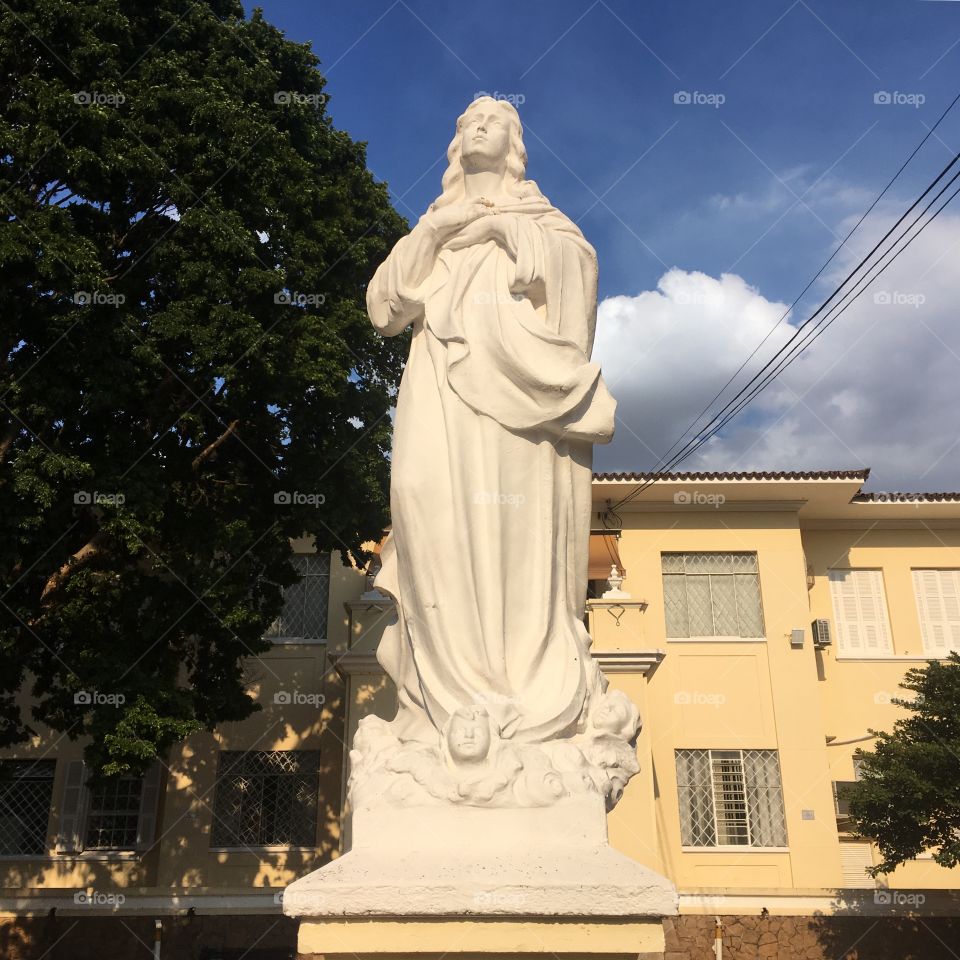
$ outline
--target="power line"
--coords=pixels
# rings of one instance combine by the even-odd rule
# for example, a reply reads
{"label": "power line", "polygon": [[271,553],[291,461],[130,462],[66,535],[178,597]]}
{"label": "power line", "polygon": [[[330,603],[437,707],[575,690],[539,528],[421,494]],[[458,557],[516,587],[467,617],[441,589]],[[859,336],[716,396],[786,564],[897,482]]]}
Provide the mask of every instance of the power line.
{"label": "power line", "polygon": [[654,470],[665,461],[714,404],[719,399],[799,302],[833,260],[850,238],[889,190],[893,184],[939,126],[960,98],[958,93],[897,171],[816,273],[782,314],[750,354],[715,395],[697,415],[667,452],[659,458],[654,466]]}
{"label": "power line", "polygon": [[[867,266],[864,274],[855,281],[852,288],[803,337],[800,343],[791,346],[804,331],[829,305],[911,213],[936,186],[960,159],[959,152],[815,312],[800,325],[792,336],[710,421],[707,425],[685,444],[660,472],[667,472],[690,456],[718,432],[785,369],[841,314],[854,302],[870,283],[889,267],[894,261],[960,192],[959,187],[886,264],[882,263],[931,207],[960,175],[959,170],[881,256],[876,262]],[[614,509],[633,499],[654,482],[655,478],[647,481],[610,509]],[[896,179],[936,127],[934,126],[890,183]],[[856,226],[866,217],[889,187],[889,182]],[[960,98],[959,94],[941,116],[938,124]],[[706,409],[725,391],[735,374]],[[840,246],[853,234],[852,229]],[[702,413],[694,420],[694,424],[702,417]],[[761,343],[770,336],[774,326]],[[749,362],[749,357],[737,373]],[[689,426],[680,439],[690,431]],[[868,275],[879,266],[873,276]],[[678,446],[676,442],[668,454]],[[835,250],[828,263],[837,254]],[[852,295],[849,302],[840,307]],[[861,289],[854,293],[862,283]]]}
{"label": "power line", "polygon": [[[746,397],[731,411],[692,449],[671,464],[671,468],[688,457],[720,430],[761,392],[774,379],[795,361],[824,331],[864,293],[871,283],[878,277],[899,257],[939,214],[960,192],[960,186],[954,191],[907,242],[897,250],[887,263],[882,265],[872,276],[863,276],[856,284],[830,312],[833,316],[822,318],[806,336],[805,340],[790,351],[792,355],[779,362],[778,368],[774,370]],[[901,241],[919,220],[960,175],[959,171],[954,176],[896,241]],[[881,256],[881,261],[894,250],[895,243]],[[879,261],[867,268],[867,274],[881,263]],[[848,297],[852,297],[844,306],[840,306]],[[860,289],[853,293],[859,285]]]}

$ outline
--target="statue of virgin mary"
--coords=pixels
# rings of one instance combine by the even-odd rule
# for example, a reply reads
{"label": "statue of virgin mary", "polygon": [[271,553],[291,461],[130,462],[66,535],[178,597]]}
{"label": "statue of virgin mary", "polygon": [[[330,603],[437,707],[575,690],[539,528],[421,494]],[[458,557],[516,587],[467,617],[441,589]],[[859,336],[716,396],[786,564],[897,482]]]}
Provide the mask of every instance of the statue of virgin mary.
{"label": "statue of virgin mary", "polygon": [[[591,356],[596,315],[597,258],[581,231],[525,177],[526,157],[519,115],[510,103],[481,96],[458,118],[439,197],[380,267],[366,291],[371,322],[384,336],[396,335],[412,324],[412,343],[397,400],[392,461],[392,531],[384,547],[376,586],[396,600],[397,617],[383,635],[377,656],[399,691],[399,711],[388,732],[402,744],[438,746],[458,711],[480,704],[491,719],[497,737],[521,747],[583,735],[607,685],[589,654],[590,639],[584,625],[591,501],[592,445],[612,439],[615,405]],[[636,711],[626,721],[628,741],[636,732]]]}

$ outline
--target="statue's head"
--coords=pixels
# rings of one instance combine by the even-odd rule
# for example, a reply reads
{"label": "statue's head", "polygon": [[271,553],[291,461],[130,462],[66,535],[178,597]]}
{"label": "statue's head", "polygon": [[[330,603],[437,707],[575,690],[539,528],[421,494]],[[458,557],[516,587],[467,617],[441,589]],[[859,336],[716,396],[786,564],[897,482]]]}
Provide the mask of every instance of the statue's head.
{"label": "statue's head", "polygon": [[475,705],[459,707],[453,714],[448,721],[443,739],[443,751],[455,765],[483,763],[489,756],[495,737],[494,722],[484,707]]}
{"label": "statue's head", "polygon": [[447,150],[448,166],[442,181],[442,192],[433,205],[442,206],[464,199],[464,172],[485,171],[502,171],[505,191],[519,199],[528,196],[542,196],[536,184],[525,179],[527,155],[524,147],[519,113],[509,101],[483,96],[473,101],[457,121],[455,134]]}

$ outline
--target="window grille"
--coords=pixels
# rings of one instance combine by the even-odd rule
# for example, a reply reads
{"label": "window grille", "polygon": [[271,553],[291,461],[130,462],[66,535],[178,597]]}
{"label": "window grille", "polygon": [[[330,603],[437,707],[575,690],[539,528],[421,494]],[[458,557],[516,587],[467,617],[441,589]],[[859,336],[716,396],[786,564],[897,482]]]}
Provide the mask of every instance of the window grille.
{"label": "window grille", "polygon": [[893,653],[887,613],[882,571],[878,569],[829,569],[828,573],[835,619],[837,624],[838,650],[842,655],[881,656]]}
{"label": "window grille", "polygon": [[662,568],[667,638],[726,636],[761,638],[764,634],[757,555],[751,552],[725,553],[701,552],[697,553],[662,553]]}
{"label": "window grille", "polygon": [[321,640],[326,639],[330,568],[330,553],[314,554],[296,554],[292,559],[293,565],[301,577],[299,581],[284,590],[284,603],[282,613],[268,630],[266,636],[273,639]]}
{"label": "window grille", "polygon": [[143,779],[139,777],[120,777],[98,782],[90,786],[85,832],[84,847],[90,849],[132,850],[137,847],[138,826],[143,788]]}
{"label": "window grille", "polygon": [[676,762],[682,845],[694,847],[740,846],[763,847],[786,847],[786,832],[777,752],[772,750],[700,750],[676,750]]}
{"label": "window grille", "polygon": [[924,653],[932,657],[945,658],[952,651],[960,652],[960,569],[914,569],[912,573]]}
{"label": "window grille", "polygon": [[213,847],[296,846],[311,847],[315,845],[319,782],[319,751],[281,751],[259,752],[225,751],[220,754],[211,842]]}
{"label": "window grille", "polygon": [[45,852],[48,821],[50,812],[56,760],[2,760],[0,764],[0,855],[41,855]]}

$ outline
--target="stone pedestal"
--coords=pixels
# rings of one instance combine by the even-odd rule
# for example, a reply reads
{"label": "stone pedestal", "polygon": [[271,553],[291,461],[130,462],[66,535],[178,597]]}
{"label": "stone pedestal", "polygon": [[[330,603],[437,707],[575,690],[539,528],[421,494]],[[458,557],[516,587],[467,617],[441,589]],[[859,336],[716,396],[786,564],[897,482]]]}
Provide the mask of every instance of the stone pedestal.
{"label": "stone pedestal", "polygon": [[677,913],[677,890],[667,879],[612,849],[607,842],[605,812],[599,796],[566,800],[548,808],[496,809],[449,805],[357,811],[353,818],[354,847],[337,860],[292,884],[284,893],[284,913],[300,918],[299,949],[301,958],[347,954],[384,958],[440,956],[451,953],[489,958],[530,953],[600,957],[662,956],[664,945],[661,919]]}

